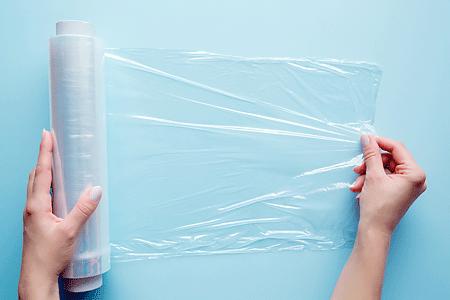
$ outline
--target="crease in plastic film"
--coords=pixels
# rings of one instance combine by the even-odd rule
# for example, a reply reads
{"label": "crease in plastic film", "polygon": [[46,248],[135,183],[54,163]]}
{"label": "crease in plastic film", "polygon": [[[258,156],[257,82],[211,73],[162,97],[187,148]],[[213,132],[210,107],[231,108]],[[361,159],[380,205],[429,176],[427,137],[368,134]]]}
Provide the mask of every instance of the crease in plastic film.
{"label": "crease in plastic film", "polygon": [[120,262],[176,256],[308,249],[319,250],[334,249],[351,245],[355,236],[358,217],[354,195],[347,189],[357,176],[350,170],[363,160],[358,136],[363,132],[374,134],[373,121],[381,71],[373,64],[329,60],[245,58],[198,52],[154,49],[106,49],[105,60],[108,136],[108,160],[111,200],[111,233],[112,261]]}

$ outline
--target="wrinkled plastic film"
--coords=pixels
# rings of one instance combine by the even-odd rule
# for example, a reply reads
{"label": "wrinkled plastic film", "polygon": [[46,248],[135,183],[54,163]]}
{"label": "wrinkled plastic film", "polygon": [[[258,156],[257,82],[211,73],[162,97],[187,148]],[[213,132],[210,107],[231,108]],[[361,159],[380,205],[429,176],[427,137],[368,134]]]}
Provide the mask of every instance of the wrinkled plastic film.
{"label": "wrinkled plastic film", "polygon": [[107,49],[105,56],[108,133],[108,160],[111,200],[111,240],[113,261],[120,262],[175,256],[307,249],[320,250],[334,249],[351,245],[354,240],[358,218],[355,197],[348,189],[356,177],[351,168],[363,161],[359,138],[362,132],[374,133],[372,126],[381,71],[373,64],[299,59],[249,59],[199,52],[135,49]]}
{"label": "wrinkled plastic film", "polygon": [[71,34],[61,34],[50,38],[51,126],[54,146],[53,151],[53,211],[60,218],[66,217],[74,207],[82,193],[92,187],[99,185],[103,188],[102,198],[98,207],[88,220],[80,233],[73,258],[60,276],[66,278],[85,278],[92,277],[88,281],[100,278],[98,276],[110,269],[110,254],[108,212],[108,192],[106,150],[106,113],[104,93],[103,62],[103,45],[101,40],[92,36]]}

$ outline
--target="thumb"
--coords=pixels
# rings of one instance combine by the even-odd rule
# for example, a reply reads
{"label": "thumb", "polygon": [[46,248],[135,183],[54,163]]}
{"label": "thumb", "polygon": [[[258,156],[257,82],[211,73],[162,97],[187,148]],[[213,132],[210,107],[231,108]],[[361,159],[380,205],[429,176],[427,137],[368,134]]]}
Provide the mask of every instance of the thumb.
{"label": "thumb", "polygon": [[102,195],[102,188],[99,186],[97,186],[87,190],[82,194],[77,203],[70,213],[65,217],[64,221],[68,227],[72,227],[76,232],[80,232],[82,228],[86,222],[93,213],[97,207],[100,199]]}
{"label": "thumb", "polygon": [[363,150],[364,155],[364,159],[366,166],[366,175],[370,177],[375,176],[381,176],[385,175],[380,149],[375,139],[366,134],[361,134],[361,143]]}

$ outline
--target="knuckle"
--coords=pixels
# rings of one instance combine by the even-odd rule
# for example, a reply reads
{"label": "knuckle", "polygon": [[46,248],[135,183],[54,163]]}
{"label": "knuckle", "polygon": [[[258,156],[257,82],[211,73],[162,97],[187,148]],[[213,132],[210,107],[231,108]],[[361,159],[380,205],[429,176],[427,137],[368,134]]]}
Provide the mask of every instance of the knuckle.
{"label": "knuckle", "polygon": [[417,186],[420,186],[425,183],[426,179],[426,175],[422,168],[420,168],[414,172],[411,179],[413,183]]}
{"label": "knuckle", "polygon": [[401,148],[406,148],[403,142],[399,141],[396,141],[398,147]]}
{"label": "knuckle", "polygon": [[36,214],[37,210],[35,206],[28,204],[26,204],[24,210],[23,215],[24,219],[32,216]]}
{"label": "knuckle", "polygon": [[368,149],[367,149],[364,155],[366,161],[369,160],[373,159],[377,154],[377,151],[374,149],[370,148]]}
{"label": "knuckle", "polygon": [[45,166],[40,163],[39,162],[36,166],[35,171],[36,174],[40,174],[46,172],[50,172],[51,170],[51,166],[45,165]]}
{"label": "knuckle", "polygon": [[94,212],[95,208],[94,206],[89,203],[85,202],[78,202],[76,206],[79,211],[85,216],[88,217]]}
{"label": "knuckle", "polygon": [[425,182],[426,180],[426,176],[425,172],[421,169],[419,173],[419,178],[421,182]]}

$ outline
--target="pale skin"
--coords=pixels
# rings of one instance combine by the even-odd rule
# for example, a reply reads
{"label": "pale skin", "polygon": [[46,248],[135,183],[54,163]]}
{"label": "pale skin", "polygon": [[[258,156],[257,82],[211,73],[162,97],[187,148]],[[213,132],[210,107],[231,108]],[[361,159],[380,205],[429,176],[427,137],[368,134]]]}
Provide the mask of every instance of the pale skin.
{"label": "pale skin", "polygon": [[101,194],[92,200],[89,198],[92,188],[88,189],[82,194],[74,208],[65,219],[58,218],[52,212],[52,202],[50,191],[52,180],[52,156],[53,144],[51,134],[44,130],[42,134],[42,138],[38,160],[36,167],[31,171],[27,188],[27,199],[23,215],[24,228],[23,233],[23,243],[22,262],[18,289],[19,299],[31,300],[38,299],[59,299],[58,277],[70,260],[75,249],[77,238],[84,224],[97,207]]}
{"label": "pale skin", "polygon": [[[381,299],[384,274],[391,236],[396,227],[411,205],[427,188],[425,173],[414,160],[412,156],[402,143],[387,138],[362,135],[361,140],[364,153],[364,162],[353,169],[359,176],[350,189],[358,193],[357,198],[360,203],[360,219],[354,247],[351,254],[340,275],[330,299]],[[380,149],[387,151],[381,155]]]}
{"label": "pale skin", "polygon": [[[385,138],[362,135],[361,140],[365,158],[363,163],[353,169],[359,176],[350,190],[358,194],[357,198],[360,202],[360,220],[353,250],[339,277],[331,299],[380,299],[381,295],[384,273],[391,235],[406,212],[413,203],[427,187],[425,174],[402,143]],[[43,299],[59,299],[58,278],[70,260],[74,252],[77,238],[83,226],[98,205],[101,195],[92,200],[91,188],[85,191],[74,208],[64,220],[53,215],[50,191],[52,180],[51,172],[53,143],[50,132],[43,130],[37,166],[30,173],[27,189],[27,198],[23,218],[24,225],[22,262],[18,290],[19,298],[24,300]],[[380,154],[380,148],[388,152]]]}

